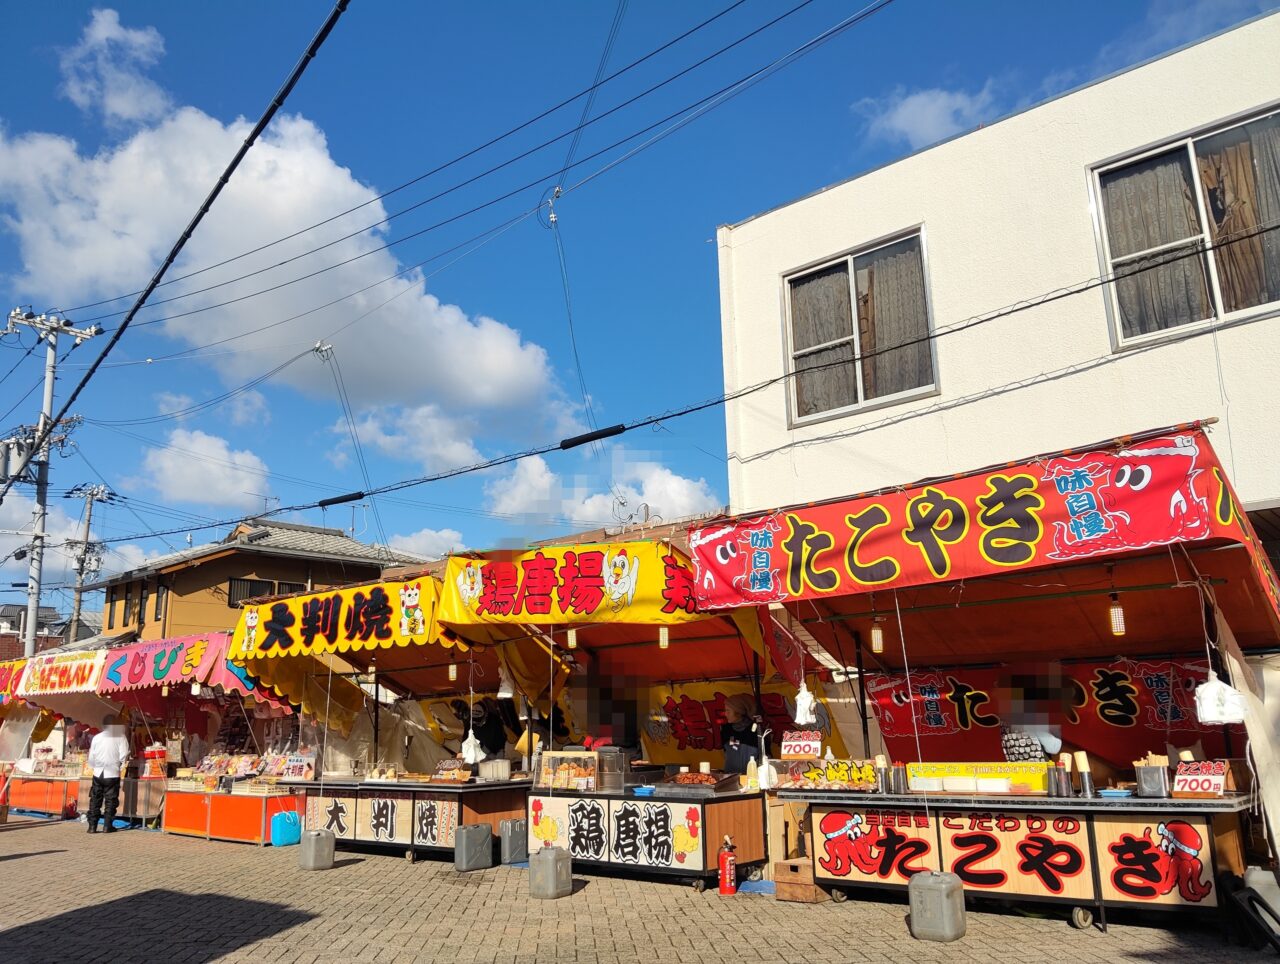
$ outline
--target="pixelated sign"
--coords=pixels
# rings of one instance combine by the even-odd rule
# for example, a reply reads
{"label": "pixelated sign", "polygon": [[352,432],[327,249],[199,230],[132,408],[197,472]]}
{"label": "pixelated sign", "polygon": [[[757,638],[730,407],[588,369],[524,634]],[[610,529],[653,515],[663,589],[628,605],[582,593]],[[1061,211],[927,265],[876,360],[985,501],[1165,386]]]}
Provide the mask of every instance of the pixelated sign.
{"label": "pixelated sign", "polygon": [[1055,729],[1064,741],[1124,768],[1155,746],[1188,746],[1200,740],[1206,752],[1225,756],[1223,727],[1200,725],[1194,706],[1194,688],[1207,679],[1205,660],[1185,660],[1125,660],[1064,664],[1047,670],[1038,699],[1020,702],[1025,693],[1010,685],[1019,681],[999,668],[912,671],[909,687],[904,674],[868,674],[866,689],[891,757],[899,761],[916,761],[916,736],[927,761],[1002,760],[1001,727],[1019,728],[1028,721]]}

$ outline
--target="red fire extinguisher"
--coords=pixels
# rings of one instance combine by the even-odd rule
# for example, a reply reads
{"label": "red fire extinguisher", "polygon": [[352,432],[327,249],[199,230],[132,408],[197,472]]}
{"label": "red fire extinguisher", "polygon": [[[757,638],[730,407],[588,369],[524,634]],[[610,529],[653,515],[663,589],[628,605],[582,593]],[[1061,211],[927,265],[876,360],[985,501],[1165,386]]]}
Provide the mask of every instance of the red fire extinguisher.
{"label": "red fire extinguisher", "polygon": [[726,835],[719,851],[719,895],[730,896],[736,894],[736,862],[735,849],[730,836]]}

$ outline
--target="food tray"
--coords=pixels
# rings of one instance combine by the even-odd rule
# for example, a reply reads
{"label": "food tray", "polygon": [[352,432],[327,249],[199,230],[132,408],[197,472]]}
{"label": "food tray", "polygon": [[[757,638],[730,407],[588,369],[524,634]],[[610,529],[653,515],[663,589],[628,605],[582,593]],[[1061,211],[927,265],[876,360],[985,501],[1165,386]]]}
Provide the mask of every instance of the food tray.
{"label": "food tray", "polygon": [[736,791],[740,788],[740,778],[736,773],[726,775],[717,775],[719,780],[714,784],[680,784],[675,782],[675,777],[669,777],[660,784],[658,788],[662,794],[679,797],[694,798],[703,798]]}

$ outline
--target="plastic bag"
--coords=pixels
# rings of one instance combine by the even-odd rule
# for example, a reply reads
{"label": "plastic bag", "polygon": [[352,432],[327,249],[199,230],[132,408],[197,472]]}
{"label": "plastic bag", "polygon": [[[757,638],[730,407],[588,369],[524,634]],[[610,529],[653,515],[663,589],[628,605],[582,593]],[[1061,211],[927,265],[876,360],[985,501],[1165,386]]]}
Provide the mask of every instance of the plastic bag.
{"label": "plastic bag", "polygon": [[807,688],[805,682],[801,680],[795,701],[794,723],[798,726],[811,726],[817,722],[815,707],[816,700]]}
{"label": "plastic bag", "polygon": [[1245,705],[1243,695],[1238,691],[1219,679],[1214,671],[1210,670],[1206,682],[1196,687],[1195,696],[1198,721],[1204,724],[1244,723],[1245,719]]}
{"label": "plastic bag", "polygon": [[474,730],[469,730],[467,738],[461,745],[461,751],[463,760],[468,764],[473,765],[479,762],[488,755],[474,734]]}

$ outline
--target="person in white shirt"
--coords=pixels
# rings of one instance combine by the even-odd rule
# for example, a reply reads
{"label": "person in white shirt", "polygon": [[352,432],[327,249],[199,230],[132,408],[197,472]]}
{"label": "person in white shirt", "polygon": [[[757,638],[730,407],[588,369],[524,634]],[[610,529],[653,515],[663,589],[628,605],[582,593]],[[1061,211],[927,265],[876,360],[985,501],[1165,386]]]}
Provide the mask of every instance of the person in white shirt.
{"label": "person in white shirt", "polygon": [[119,800],[121,771],[130,758],[130,749],[124,726],[118,717],[112,715],[104,719],[104,728],[92,738],[88,755],[88,762],[93,774],[90,796],[88,818],[88,833],[97,833],[99,816],[105,818],[105,833],[115,832],[114,819]]}

